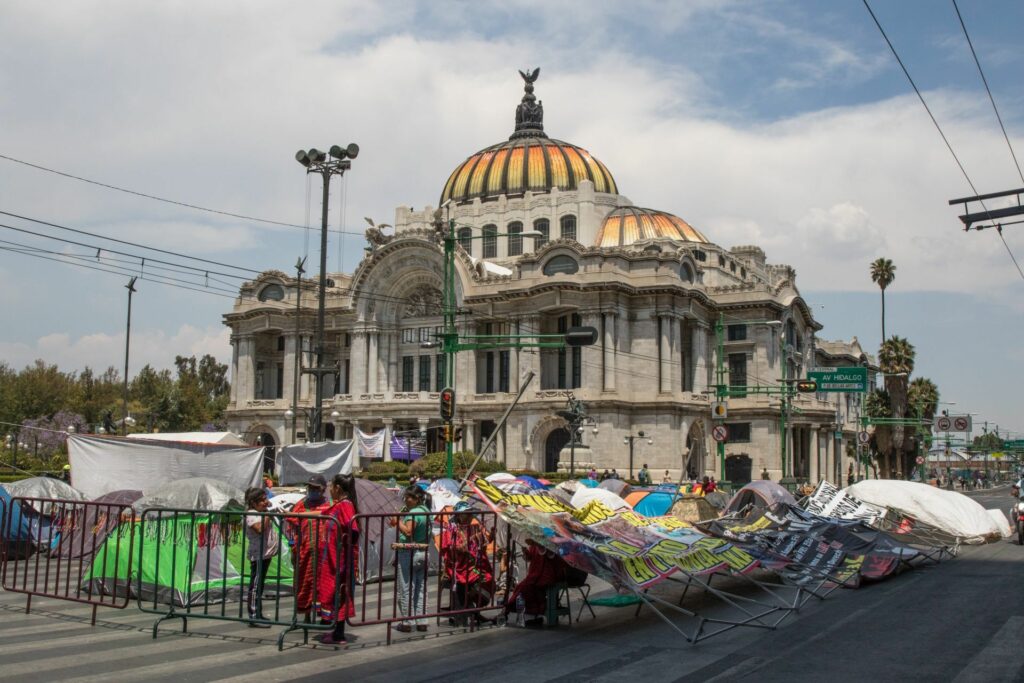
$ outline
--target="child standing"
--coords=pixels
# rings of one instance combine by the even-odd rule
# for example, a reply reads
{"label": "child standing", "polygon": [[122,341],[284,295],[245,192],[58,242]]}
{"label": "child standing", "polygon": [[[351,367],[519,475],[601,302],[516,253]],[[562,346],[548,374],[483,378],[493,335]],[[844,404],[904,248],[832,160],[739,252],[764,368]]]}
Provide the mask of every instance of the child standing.
{"label": "child standing", "polygon": [[273,518],[260,514],[267,511],[269,503],[265,489],[254,487],[246,490],[245,499],[248,514],[245,518],[245,530],[250,568],[248,603],[249,626],[253,628],[270,628],[270,624],[264,623],[267,619],[263,614],[262,605],[264,585],[272,558],[278,554],[280,547],[280,537],[276,530]]}

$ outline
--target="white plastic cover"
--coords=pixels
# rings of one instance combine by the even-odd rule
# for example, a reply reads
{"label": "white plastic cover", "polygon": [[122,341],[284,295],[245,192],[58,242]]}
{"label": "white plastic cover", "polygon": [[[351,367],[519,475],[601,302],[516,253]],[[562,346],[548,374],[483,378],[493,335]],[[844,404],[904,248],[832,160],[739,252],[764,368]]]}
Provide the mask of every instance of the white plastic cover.
{"label": "white plastic cover", "polygon": [[613,510],[632,510],[632,508],[624,499],[612,492],[601,488],[588,488],[580,486],[572,496],[571,503],[575,508],[582,508],[588,503],[593,500],[599,500]]}
{"label": "white plastic cover", "polygon": [[328,481],[336,474],[351,474],[353,467],[353,442],[349,440],[289,445],[282,448],[277,452],[276,471],[279,484],[283,486],[307,483],[310,477],[315,474],[323,475]]}
{"label": "white plastic cover", "polygon": [[983,506],[966,496],[956,492],[939,489],[930,485],[899,480],[864,480],[844,489],[861,501],[899,511],[957,537],[964,543],[982,543],[1002,537],[1002,531]]}
{"label": "white plastic cover", "polygon": [[249,446],[246,442],[231,432],[180,432],[176,433],[145,433],[129,434],[126,438],[135,439],[216,444],[238,446]]}
{"label": "white plastic cover", "polygon": [[244,508],[244,491],[225,482],[202,478],[189,478],[168,483],[150,490],[145,490],[144,495],[133,504],[133,508],[139,513],[148,508],[162,508],[217,511]]}
{"label": "white plastic cover", "polygon": [[263,447],[240,448],[222,445],[134,439],[92,435],[68,435],[68,445],[72,484],[88,498],[93,499],[115,490],[132,489],[148,492],[170,482],[199,477],[222,481],[242,490],[260,484],[263,464]]}

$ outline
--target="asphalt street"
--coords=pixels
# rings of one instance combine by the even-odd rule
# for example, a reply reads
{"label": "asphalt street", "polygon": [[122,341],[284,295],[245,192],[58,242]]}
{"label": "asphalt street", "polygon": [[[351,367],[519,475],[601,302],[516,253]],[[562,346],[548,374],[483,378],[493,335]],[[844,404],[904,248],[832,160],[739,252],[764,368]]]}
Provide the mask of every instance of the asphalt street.
{"label": "asphalt street", "polygon": [[[748,678],[769,681],[1013,681],[1024,677],[1024,549],[1011,540],[963,549],[957,558],[854,590],[839,589],[822,601],[812,599],[773,630],[740,628],[692,646],[647,608],[635,617],[635,608],[597,608],[597,619],[586,616],[574,626],[535,631],[505,626],[472,632],[432,626],[430,633],[407,636],[387,647],[382,626],[351,630],[351,645],[344,650],[301,644],[301,637],[291,637],[284,653],[276,650],[276,631],[251,630],[237,624],[191,620],[188,634],[180,634],[170,623],[155,641],[149,632],[155,617],[135,610],[133,604],[123,611],[100,609],[97,626],[90,626],[88,606],[35,598],[31,614],[24,614],[24,595],[0,592],[0,671],[8,681],[104,681],[323,680],[327,677],[366,681],[503,681],[524,676],[533,681],[728,681]],[[1007,509],[1011,501],[1006,488],[970,494],[985,506]]]}

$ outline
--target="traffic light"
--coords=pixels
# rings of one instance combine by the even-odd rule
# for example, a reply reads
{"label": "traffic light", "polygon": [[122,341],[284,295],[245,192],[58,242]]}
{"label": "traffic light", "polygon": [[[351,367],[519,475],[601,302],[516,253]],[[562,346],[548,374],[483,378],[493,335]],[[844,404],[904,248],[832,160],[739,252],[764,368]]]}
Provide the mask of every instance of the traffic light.
{"label": "traffic light", "polygon": [[806,380],[802,381],[796,382],[796,388],[797,392],[802,393],[813,393],[817,391],[818,387],[816,381],[810,380]]}
{"label": "traffic light", "polygon": [[576,347],[593,345],[597,341],[598,333],[596,328],[589,326],[584,327],[575,327],[569,328],[565,334],[565,344],[570,347]]}
{"label": "traffic light", "polygon": [[723,419],[727,418],[728,414],[728,408],[726,402],[715,402],[712,406],[712,419]]}
{"label": "traffic light", "polygon": [[443,421],[449,422],[454,419],[455,411],[455,393],[454,389],[450,387],[445,387],[440,394],[440,416]]}

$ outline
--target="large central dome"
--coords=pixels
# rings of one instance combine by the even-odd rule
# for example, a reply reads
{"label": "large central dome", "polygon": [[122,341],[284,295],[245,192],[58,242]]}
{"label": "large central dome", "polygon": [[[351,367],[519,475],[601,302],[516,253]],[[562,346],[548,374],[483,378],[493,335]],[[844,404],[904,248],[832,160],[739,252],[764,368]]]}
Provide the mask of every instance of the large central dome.
{"label": "large central dome", "polygon": [[533,95],[533,84],[539,73],[538,69],[530,74],[520,72],[526,82],[524,96],[516,111],[516,128],[509,140],[488,147],[472,155],[453,171],[446,184],[440,200],[441,205],[450,199],[459,202],[482,198],[522,194],[527,191],[547,192],[556,187],[562,190],[576,190],[583,179],[592,181],[597,192],[617,194],[618,190],[613,177],[606,167],[586,150],[572,144],[549,138],[543,131],[543,106]]}

